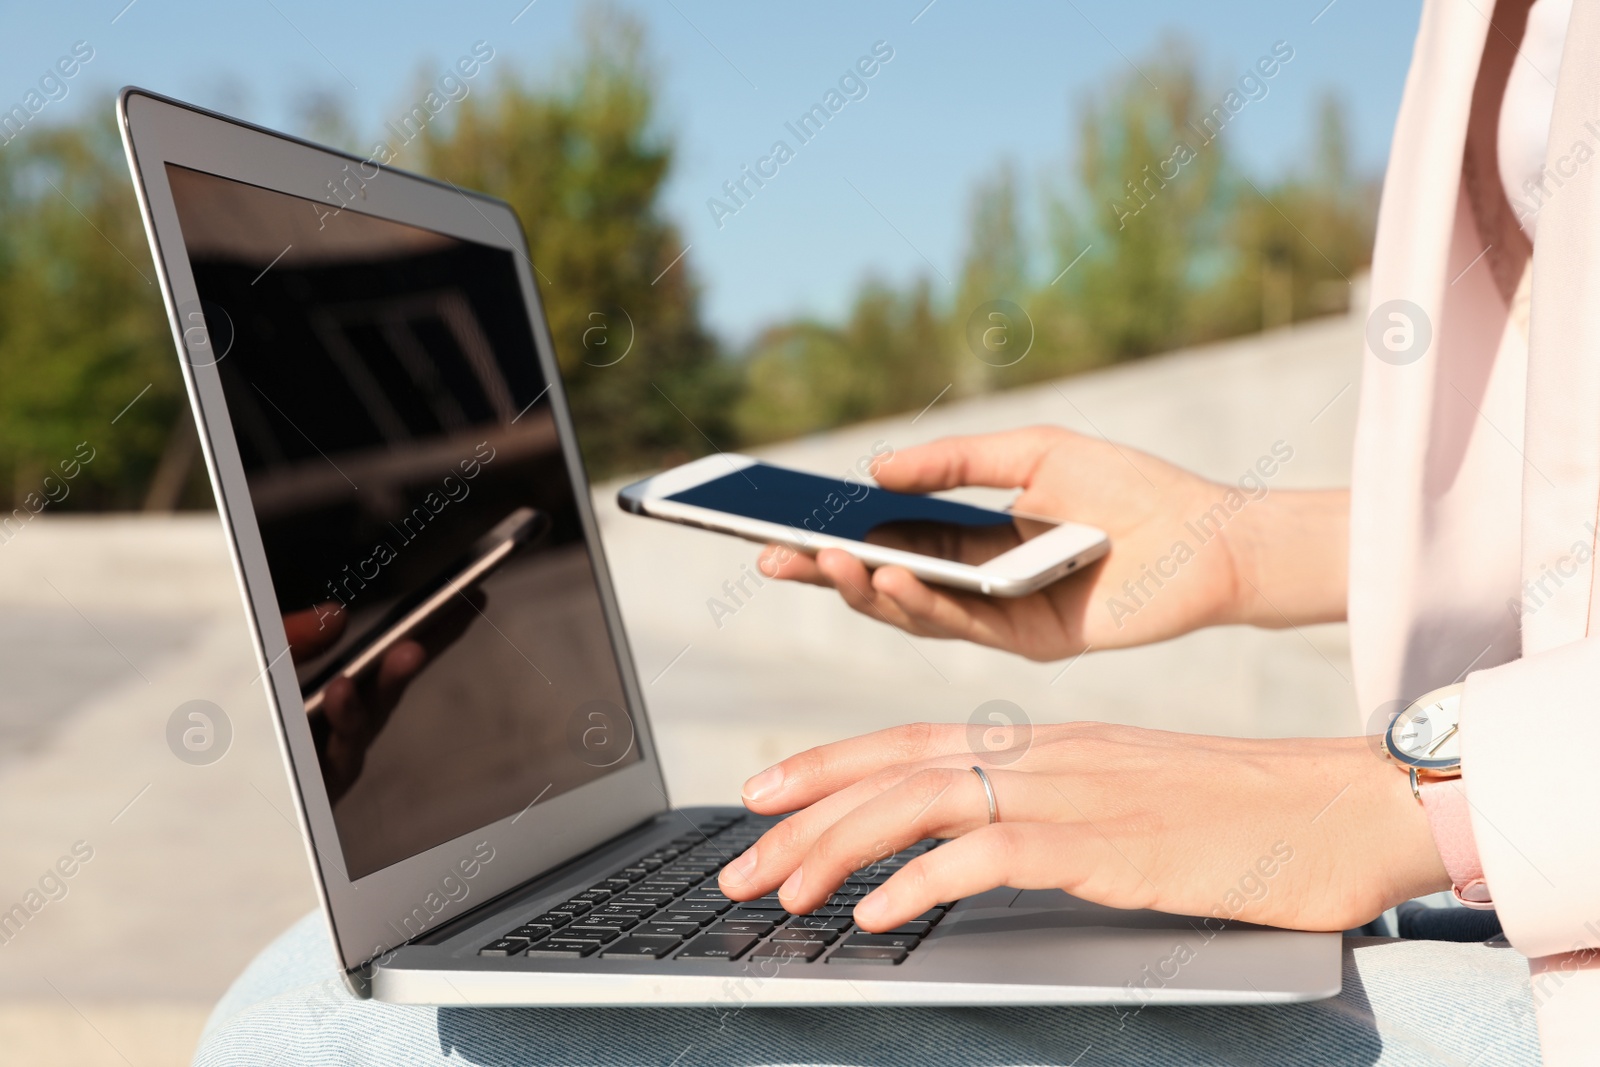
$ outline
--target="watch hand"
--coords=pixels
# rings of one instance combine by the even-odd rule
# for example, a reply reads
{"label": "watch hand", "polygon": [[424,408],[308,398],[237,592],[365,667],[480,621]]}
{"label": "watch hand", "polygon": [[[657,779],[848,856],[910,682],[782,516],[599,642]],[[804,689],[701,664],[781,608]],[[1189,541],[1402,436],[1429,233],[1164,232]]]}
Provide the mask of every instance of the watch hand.
{"label": "watch hand", "polygon": [[1438,750],[1459,728],[1459,724],[1453,726],[1427,751],[1429,756],[1434,755]]}

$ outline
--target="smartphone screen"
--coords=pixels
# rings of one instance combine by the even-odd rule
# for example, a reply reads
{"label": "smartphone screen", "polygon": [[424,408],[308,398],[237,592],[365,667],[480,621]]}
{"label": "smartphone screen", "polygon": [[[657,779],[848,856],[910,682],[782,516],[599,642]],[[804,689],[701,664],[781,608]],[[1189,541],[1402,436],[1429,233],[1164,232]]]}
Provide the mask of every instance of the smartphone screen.
{"label": "smartphone screen", "polygon": [[1055,527],[1053,523],[927,496],[902,494],[859,482],[830,478],[758,463],[666,497],[673,501],[785,526],[814,535],[825,535],[975,566],[987,562]]}

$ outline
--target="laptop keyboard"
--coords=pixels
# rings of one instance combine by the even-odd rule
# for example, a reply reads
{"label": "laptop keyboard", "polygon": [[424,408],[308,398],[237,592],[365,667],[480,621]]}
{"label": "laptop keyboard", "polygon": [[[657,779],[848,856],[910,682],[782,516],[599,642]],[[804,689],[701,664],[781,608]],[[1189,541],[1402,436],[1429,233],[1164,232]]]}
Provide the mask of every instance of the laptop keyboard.
{"label": "laptop keyboard", "polygon": [[939,844],[929,839],[854,873],[817,911],[803,917],[786,913],[775,894],[739,904],[724,895],[717,886],[717,873],[780,820],[771,817],[739,816],[702,821],[699,832],[678,837],[483,947],[478,954],[491,957],[652,959],[657,960],[728,960],[774,958],[784,963],[844,962],[898,966],[947,912],[949,905],[938,905],[897,929],[878,935],[855,929],[850,916],[855,903],[912,859]]}

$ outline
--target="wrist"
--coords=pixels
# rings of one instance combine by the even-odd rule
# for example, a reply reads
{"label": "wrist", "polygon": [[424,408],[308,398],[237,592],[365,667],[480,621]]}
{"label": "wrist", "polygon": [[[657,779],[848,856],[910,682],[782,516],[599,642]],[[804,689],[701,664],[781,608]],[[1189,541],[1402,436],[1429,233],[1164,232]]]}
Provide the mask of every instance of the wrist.
{"label": "wrist", "polygon": [[1427,817],[1411,792],[1407,776],[1374,752],[1369,738],[1353,737],[1316,742],[1301,739],[1303,763],[1291,768],[1289,781],[1299,790],[1296,842],[1304,842],[1308,876],[1312,881],[1299,914],[1291,916],[1291,924],[1306,929],[1349,929],[1367,922],[1404,901],[1448,889],[1450,882],[1434,843]]}
{"label": "wrist", "polygon": [[1451,887],[1451,878],[1442,859],[1427,812],[1412,791],[1409,775],[1386,760],[1370,758],[1370,748],[1365,744],[1369,777],[1365,783],[1372,804],[1366,821],[1366,833],[1370,835],[1371,853],[1377,864],[1374,870],[1381,906],[1378,910],[1385,910],[1407,900],[1447,890]]}
{"label": "wrist", "polygon": [[1225,529],[1222,540],[1228,552],[1233,574],[1231,598],[1219,611],[1219,622],[1273,628],[1344,620],[1346,614],[1349,495],[1347,490],[1279,490],[1247,502]]}

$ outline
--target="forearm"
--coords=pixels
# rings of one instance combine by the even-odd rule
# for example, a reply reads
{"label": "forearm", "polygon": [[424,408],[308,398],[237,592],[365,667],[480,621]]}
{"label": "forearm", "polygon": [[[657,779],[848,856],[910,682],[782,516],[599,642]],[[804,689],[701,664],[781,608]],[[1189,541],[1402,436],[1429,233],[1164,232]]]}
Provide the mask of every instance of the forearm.
{"label": "forearm", "polygon": [[1227,543],[1233,559],[1236,589],[1228,622],[1274,628],[1346,619],[1348,562],[1349,491],[1343,490],[1277,491],[1246,508],[1227,530]]}

